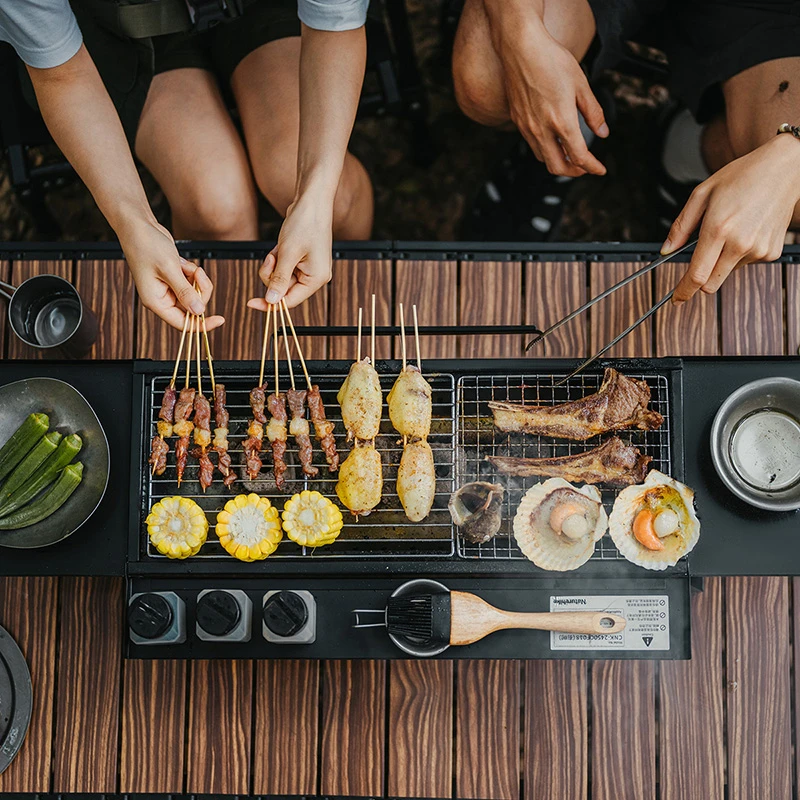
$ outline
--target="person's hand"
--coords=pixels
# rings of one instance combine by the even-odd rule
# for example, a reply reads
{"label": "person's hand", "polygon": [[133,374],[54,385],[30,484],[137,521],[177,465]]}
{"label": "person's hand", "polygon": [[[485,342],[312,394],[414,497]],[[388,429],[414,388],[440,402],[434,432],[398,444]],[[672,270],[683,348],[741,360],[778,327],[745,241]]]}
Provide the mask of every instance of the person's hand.
{"label": "person's hand", "polygon": [[499,41],[497,51],[503,64],[510,117],[531,148],[538,160],[543,162],[551,174],[575,177],[585,174],[604,175],[607,169],[589,151],[579,125],[579,111],[595,135],[605,139],[609,133],[602,108],[590,88],[587,78],[573,55],[549,34],[540,19],[529,19],[527,25],[511,27]]}
{"label": "person's hand", "polygon": [[276,304],[285,297],[288,307],[292,308],[303,302],[331,279],[332,269],[332,221],[330,204],[318,202],[310,197],[302,197],[290,206],[280,231],[277,244],[267,256],[259,272],[259,276],[267,288],[266,296],[249,299],[247,306],[265,312],[268,306]]}
{"label": "person's hand", "polygon": [[[120,233],[120,242],[143,304],[166,322],[179,330],[183,329],[186,310],[196,314],[203,314],[214,287],[202,268],[181,258],[170,233],[157,222],[134,222],[130,228]],[[206,317],[206,327],[209,331],[223,324],[225,320],[220,316]]]}
{"label": "person's hand", "polygon": [[750,153],[728,164],[697,187],[673,224],[661,252],[666,254],[684,245],[700,224],[699,240],[688,268],[675,289],[672,303],[679,304],[691,298],[699,290],[709,294],[717,291],[733,269],[749,263],[775,260],[781,257],[785,236],[800,196],[800,142],[787,134],[776,137]]}

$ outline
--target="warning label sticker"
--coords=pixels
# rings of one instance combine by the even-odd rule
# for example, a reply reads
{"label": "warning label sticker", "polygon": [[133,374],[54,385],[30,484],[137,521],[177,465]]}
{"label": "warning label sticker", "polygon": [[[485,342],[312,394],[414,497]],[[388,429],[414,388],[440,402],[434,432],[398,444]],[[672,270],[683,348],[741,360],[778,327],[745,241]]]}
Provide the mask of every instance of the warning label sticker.
{"label": "warning label sticker", "polygon": [[627,651],[650,650],[669,650],[669,597],[664,595],[624,596],[550,596],[550,612],[575,611],[600,611],[625,617],[627,625],[623,631],[613,634],[578,634],[553,631],[550,638],[550,650],[620,650]]}

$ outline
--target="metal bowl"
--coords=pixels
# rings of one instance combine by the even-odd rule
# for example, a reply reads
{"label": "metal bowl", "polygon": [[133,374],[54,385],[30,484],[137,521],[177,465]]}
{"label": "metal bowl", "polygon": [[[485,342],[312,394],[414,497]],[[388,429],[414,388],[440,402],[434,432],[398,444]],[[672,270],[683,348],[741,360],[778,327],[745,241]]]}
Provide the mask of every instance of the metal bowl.
{"label": "metal bowl", "polygon": [[62,434],[79,433],[84,443],[76,459],[84,464],[83,480],[68,501],[51,516],[34,525],[14,531],[0,531],[0,546],[15,548],[36,548],[51,545],[68,537],[89,519],[104,496],[109,476],[110,453],[107,439],[96,414],[84,397],[70,385],[62,381],[49,378],[31,378],[0,387],[0,442],[6,442],[30,413],[43,412],[49,414],[51,430],[59,430]]}
{"label": "metal bowl", "polygon": [[[396,646],[405,653],[418,657],[431,657],[440,654],[449,648],[449,643],[420,644],[409,638],[389,633],[389,637]],[[400,597],[410,595],[418,595],[448,593],[448,588],[438,581],[428,579],[414,579],[403,584],[392,593],[391,597]]]}
{"label": "metal bowl", "polygon": [[0,773],[4,772],[22,747],[29,726],[32,709],[32,684],[29,669],[22,653],[16,643],[5,629],[0,626]]}
{"label": "metal bowl", "polygon": [[755,381],[745,385],[729,396],[717,412],[711,429],[711,453],[715,469],[726,486],[737,496],[752,506],[773,511],[788,511],[800,509],[800,382],[789,378],[775,377]]}

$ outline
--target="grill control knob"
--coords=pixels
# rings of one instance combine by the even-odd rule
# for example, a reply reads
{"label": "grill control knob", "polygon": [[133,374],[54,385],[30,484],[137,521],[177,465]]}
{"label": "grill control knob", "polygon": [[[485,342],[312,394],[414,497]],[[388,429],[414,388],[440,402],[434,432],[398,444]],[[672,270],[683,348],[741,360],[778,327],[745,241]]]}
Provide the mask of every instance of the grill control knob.
{"label": "grill control knob", "polygon": [[241,608],[235,597],[226,591],[215,590],[209,592],[198,599],[196,609],[196,620],[199,627],[211,636],[220,637],[230,634],[238,625],[241,618]]}
{"label": "grill control knob", "polygon": [[144,593],[131,600],[128,611],[128,621],[131,631],[142,639],[153,640],[163,637],[172,627],[174,615],[172,607],[164,596],[154,593]]}
{"label": "grill control knob", "polygon": [[263,608],[263,617],[265,626],[274,634],[281,637],[291,637],[299,633],[307,623],[309,615],[307,604],[300,595],[292,591],[284,590],[271,595],[266,601]]}

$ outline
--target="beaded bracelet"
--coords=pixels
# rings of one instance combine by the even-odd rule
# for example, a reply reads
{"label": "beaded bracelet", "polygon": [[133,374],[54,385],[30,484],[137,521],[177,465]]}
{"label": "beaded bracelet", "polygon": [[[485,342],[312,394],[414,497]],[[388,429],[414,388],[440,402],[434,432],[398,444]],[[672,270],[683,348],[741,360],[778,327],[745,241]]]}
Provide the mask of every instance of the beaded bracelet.
{"label": "beaded bracelet", "polygon": [[792,134],[796,138],[800,139],[800,126],[793,126],[788,123],[783,123],[778,127],[777,132],[778,136],[780,134],[787,133]]}

